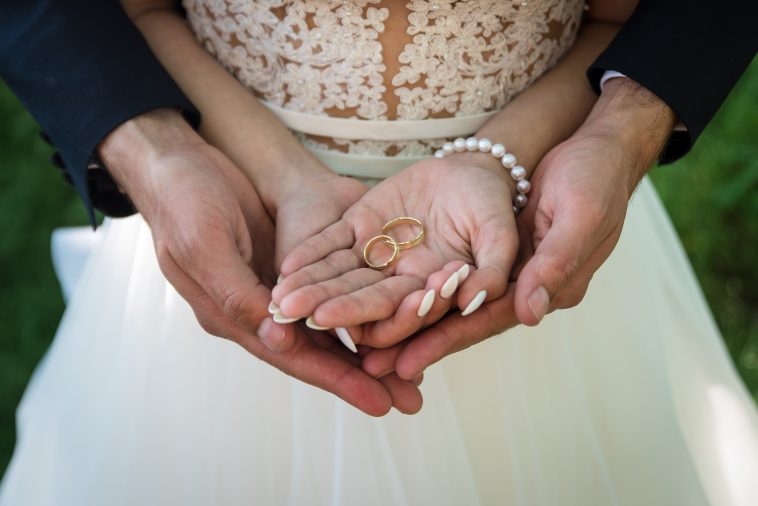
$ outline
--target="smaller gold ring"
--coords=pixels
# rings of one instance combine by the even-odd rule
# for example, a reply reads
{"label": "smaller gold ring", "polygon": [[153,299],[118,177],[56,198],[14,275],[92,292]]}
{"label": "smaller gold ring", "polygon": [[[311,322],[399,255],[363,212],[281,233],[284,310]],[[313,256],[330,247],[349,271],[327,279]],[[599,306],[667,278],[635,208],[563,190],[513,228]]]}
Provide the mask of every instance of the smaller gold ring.
{"label": "smaller gold ring", "polygon": [[418,219],[411,217],[401,217],[390,220],[382,228],[382,233],[387,234],[389,230],[399,225],[404,224],[417,225],[421,230],[417,236],[410,240],[399,242],[397,244],[400,250],[409,249],[421,243],[425,234],[424,224]]}
{"label": "smaller gold ring", "polygon": [[[363,258],[368,267],[377,270],[382,270],[390,266],[397,260],[400,249],[399,245],[392,236],[384,235],[379,235],[370,239],[366,244],[363,251]],[[373,264],[368,257],[371,247],[381,240],[385,244],[393,248],[392,254],[388,260],[380,264]]]}

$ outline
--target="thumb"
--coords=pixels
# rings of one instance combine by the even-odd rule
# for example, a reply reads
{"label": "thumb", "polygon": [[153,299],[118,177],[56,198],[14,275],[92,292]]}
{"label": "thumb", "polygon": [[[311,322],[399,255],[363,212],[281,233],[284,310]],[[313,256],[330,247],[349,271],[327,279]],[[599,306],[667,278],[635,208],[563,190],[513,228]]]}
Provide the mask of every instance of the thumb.
{"label": "thumb", "polygon": [[458,305],[466,316],[478,308],[482,303],[498,299],[504,295],[508,287],[509,276],[518,252],[518,237],[513,212],[499,213],[482,225],[478,232],[472,239],[472,253],[475,260],[476,268],[461,287],[458,296]]}
{"label": "thumb", "polygon": [[527,325],[537,325],[550,310],[551,304],[559,292],[569,284],[591,253],[603,239],[594,224],[577,216],[570,214],[555,218],[537,247],[535,253],[525,264],[518,277],[514,304],[516,314],[520,322]]}

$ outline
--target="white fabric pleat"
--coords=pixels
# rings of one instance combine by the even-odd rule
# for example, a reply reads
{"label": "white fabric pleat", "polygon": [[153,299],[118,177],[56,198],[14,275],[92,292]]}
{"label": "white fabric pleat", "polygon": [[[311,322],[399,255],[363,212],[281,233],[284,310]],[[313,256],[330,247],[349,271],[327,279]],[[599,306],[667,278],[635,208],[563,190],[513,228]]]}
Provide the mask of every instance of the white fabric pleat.
{"label": "white fabric pleat", "polygon": [[417,416],[390,415],[379,419],[368,417],[332,396],[284,375],[230,342],[203,333],[188,306],[160,275],[147,226],[139,217],[107,221],[102,228],[53,343],[29,385],[17,413],[19,442],[0,489],[1,506],[32,505],[428,505],[752,505],[758,493],[758,416],[749,395],[737,377],[686,258],[651,185],[645,181],[633,199],[618,248],[596,275],[581,306],[551,314],[538,328],[515,328],[445,360],[428,369],[423,387],[425,407]]}

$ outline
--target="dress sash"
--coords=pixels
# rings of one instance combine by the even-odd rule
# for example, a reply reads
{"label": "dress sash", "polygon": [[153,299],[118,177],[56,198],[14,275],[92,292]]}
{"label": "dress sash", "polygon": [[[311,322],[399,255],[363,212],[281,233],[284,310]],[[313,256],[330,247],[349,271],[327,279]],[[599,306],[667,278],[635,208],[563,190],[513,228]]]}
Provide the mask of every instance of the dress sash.
{"label": "dress sash", "polygon": [[[474,133],[499,111],[493,111],[470,116],[416,120],[368,120],[317,115],[286,109],[266,101],[262,101],[289,129],[307,134],[350,140],[396,141],[464,137]],[[378,179],[386,178],[429,156],[388,156],[344,153],[336,150],[323,151],[310,149],[312,153],[335,172],[355,177]]]}

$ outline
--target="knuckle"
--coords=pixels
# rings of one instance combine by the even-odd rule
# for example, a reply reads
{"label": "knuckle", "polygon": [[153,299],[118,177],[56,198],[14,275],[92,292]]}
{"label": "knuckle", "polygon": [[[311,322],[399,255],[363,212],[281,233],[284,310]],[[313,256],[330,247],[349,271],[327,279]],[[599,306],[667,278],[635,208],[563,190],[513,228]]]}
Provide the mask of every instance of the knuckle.
{"label": "knuckle", "polygon": [[198,323],[203,330],[207,333],[214,336],[221,337],[222,332],[221,327],[214,319],[203,315],[197,315],[197,319]]}
{"label": "knuckle", "polygon": [[539,265],[538,270],[541,278],[547,280],[556,287],[562,287],[569,283],[573,274],[578,267],[577,260],[560,256],[550,256],[542,259]]}
{"label": "knuckle", "polygon": [[252,310],[255,306],[250,299],[250,295],[235,291],[231,291],[224,296],[223,300],[222,311],[224,315],[236,323],[245,327],[251,324],[257,325],[261,318],[256,311]]}
{"label": "knuckle", "polygon": [[556,297],[554,303],[557,308],[566,309],[578,306],[583,300],[586,294],[588,286],[587,284],[583,284],[570,290],[562,292]]}

